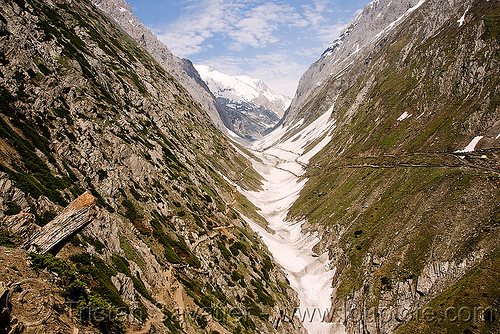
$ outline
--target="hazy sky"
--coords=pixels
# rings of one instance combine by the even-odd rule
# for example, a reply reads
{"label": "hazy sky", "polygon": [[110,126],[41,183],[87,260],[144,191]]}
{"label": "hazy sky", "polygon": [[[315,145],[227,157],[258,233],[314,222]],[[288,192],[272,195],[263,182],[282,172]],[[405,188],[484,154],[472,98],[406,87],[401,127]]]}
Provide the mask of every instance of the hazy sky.
{"label": "hazy sky", "polygon": [[189,59],[194,63],[208,65],[219,71],[233,75],[247,75],[261,79],[276,91],[293,97],[299,78],[311,64],[318,59],[321,54],[369,0],[322,0],[304,1],[300,0],[284,1],[277,0],[265,1],[235,0],[127,0],[132,6],[133,13],[168,46],[175,55]]}

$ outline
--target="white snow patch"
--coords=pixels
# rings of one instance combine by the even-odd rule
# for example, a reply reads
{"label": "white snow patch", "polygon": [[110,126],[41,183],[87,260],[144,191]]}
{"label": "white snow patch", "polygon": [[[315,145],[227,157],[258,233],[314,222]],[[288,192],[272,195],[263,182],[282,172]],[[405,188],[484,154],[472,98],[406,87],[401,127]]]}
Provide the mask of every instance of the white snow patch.
{"label": "white snow patch", "polygon": [[[332,137],[331,135],[327,135],[323,138],[321,142],[316,145],[315,147],[299,158],[297,160],[303,163],[307,163],[310,159],[320,151],[331,141]],[[334,127],[335,126],[333,126],[332,131]]]}
{"label": "white snow patch", "polygon": [[335,48],[343,44],[343,42],[339,37],[332,42],[332,44],[327,48],[331,50],[322,55],[322,58],[325,58],[331,55],[333,52],[332,50],[335,50]]}
{"label": "white snow patch", "polygon": [[473,152],[475,149],[475,147],[478,143],[483,137],[484,136],[477,136],[462,150],[455,151],[455,153],[462,153]]}
{"label": "white snow patch", "polygon": [[352,53],[353,55],[359,52],[360,48],[359,49],[359,45],[360,44],[356,43],[356,50]]}
{"label": "white snow patch", "polygon": [[409,114],[409,113],[405,111],[403,114],[401,114],[397,120],[397,121],[401,121],[412,116],[412,114]]}
{"label": "white snow patch", "polygon": [[282,125],[277,128],[276,129],[253,144],[253,148],[256,150],[263,150],[268,147],[270,147],[277,143],[289,129],[293,128],[294,127],[289,128],[289,126],[286,126],[282,124]]}
{"label": "white snow patch", "polygon": [[397,19],[391,23],[373,38],[371,41],[376,41],[379,37],[383,36],[393,29],[407,17],[412,12],[420,7],[427,0],[420,0],[416,5],[410,8],[402,15]]}
{"label": "white snow patch", "polygon": [[469,10],[470,6],[468,6],[461,18],[458,21],[457,19],[457,23],[459,23],[459,27],[460,27],[464,24],[465,20],[465,17],[466,15]]}
{"label": "white snow patch", "polygon": [[301,118],[300,120],[295,123],[294,124],[294,125],[289,128],[292,129],[296,127],[298,127],[304,123],[304,118]]}
{"label": "white snow patch", "polygon": [[342,324],[333,324],[324,322],[318,314],[326,314],[331,307],[330,297],[332,293],[331,283],[335,270],[330,269],[328,252],[316,255],[311,249],[319,240],[316,234],[304,233],[301,227],[304,222],[287,221],[286,216],[289,209],[298,197],[307,180],[300,180],[296,175],[305,171],[293,158],[298,155],[289,152],[273,148],[271,155],[268,151],[256,153],[263,163],[253,160],[253,167],[266,179],[263,183],[263,191],[256,192],[240,190],[252,203],[261,209],[260,214],[269,222],[269,228],[275,233],[270,233],[249,219],[244,217],[252,229],[260,235],[277,262],[285,271],[291,286],[298,293],[300,301],[300,311],[302,315],[307,311],[311,314],[313,310],[320,311],[312,321],[305,321],[304,325],[310,333],[330,333],[337,328],[338,333],[344,333]]}

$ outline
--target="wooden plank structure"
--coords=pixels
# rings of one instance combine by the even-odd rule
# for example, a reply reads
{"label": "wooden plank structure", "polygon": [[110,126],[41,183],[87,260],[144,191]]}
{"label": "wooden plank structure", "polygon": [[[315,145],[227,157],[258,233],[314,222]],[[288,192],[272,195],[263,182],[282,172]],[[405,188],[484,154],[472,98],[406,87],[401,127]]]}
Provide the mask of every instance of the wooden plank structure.
{"label": "wooden plank structure", "polygon": [[85,192],[68,205],[65,209],[50,222],[34,234],[30,238],[22,247],[31,251],[43,254],[48,252],[55,248],[63,242],[80,231],[94,219],[97,213],[95,206],[95,198],[89,192]]}

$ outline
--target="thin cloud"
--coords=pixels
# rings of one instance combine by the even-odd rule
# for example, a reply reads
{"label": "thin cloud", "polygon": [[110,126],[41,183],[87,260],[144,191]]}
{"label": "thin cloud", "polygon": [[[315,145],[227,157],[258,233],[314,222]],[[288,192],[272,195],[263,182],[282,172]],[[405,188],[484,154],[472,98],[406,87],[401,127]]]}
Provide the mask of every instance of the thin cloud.
{"label": "thin cloud", "polygon": [[274,3],[268,3],[250,9],[247,13],[243,14],[243,18],[234,24],[228,32],[228,35],[241,45],[247,45],[255,48],[264,47],[269,44],[278,42],[279,38],[273,34],[278,30],[280,26],[293,24],[300,19],[300,15],[294,11],[295,9],[287,5],[278,5]]}
{"label": "thin cloud", "polygon": [[317,27],[327,21],[325,14],[328,10],[327,4],[331,1],[313,1],[313,4],[304,5],[304,14],[307,19],[308,23],[312,25],[313,28]]}
{"label": "thin cloud", "polygon": [[[312,5],[302,6],[300,14],[298,9],[283,3],[263,1],[250,2],[242,0],[237,1],[223,0],[210,0],[189,4],[189,13],[175,22],[164,27],[152,27],[152,29],[165,44],[177,55],[184,57],[203,52],[210,47],[209,40],[215,37],[229,49],[235,51],[241,51],[247,47],[256,48],[263,48],[280,42],[279,34],[292,29],[308,29],[309,35],[327,22],[325,16],[328,12],[328,0],[315,0]],[[320,37],[316,32],[313,36]]]}
{"label": "thin cloud", "polygon": [[339,36],[341,31],[346,27],[346,23],[342,22],[335,24],[321,27],[318,31],[318,40],[328,45],[335,39]]}
{"label": "thin cloud", "polygon": [[164,27],[153,27],[151,28],[162,42],[166,44],[175,54],[183,57],[201,52],[208,47],[204,45],[205,41],[213,37],[218,34],[228,30],[230,26],[231,19],[236,17],[234,12],[238,10],[238,6],[231,6],[227,4],[222,0],[212,0],[197,4],[190,5],[190,15],[183,17],[177,21]]}
{"label": "thin cloud", "polygon": [[322,47],[326,47],[336,38],[337,38],[346,25],[346,23],[342,21],[337,22],[333,24],[329,23],[328,17],[336,10],[330,9],[332,6],[332,1],[326,0],[315,0],[312,4],[304,5],[304,14],[311,25],[314,32],[315,30],[315,40],[321,42]]}
{"label": "thin cloud", "polygon": [[[152,29],[158,36],[177,56],[190,58],[197,63],[207,65],[227,74],[238,75],[244,74],[261,79],[276,91],[284,95],[293,96],[300,77],[340,33],[345,26],[344,22],[332,21],[333,13],[339,12],[334,0],[314,0],[304,5],[293,6],[289,3],[279,0],[203,0],[189,0],[183,16],[169,25]],[[225,56],[214,56],[219,49],[224,50]]]}

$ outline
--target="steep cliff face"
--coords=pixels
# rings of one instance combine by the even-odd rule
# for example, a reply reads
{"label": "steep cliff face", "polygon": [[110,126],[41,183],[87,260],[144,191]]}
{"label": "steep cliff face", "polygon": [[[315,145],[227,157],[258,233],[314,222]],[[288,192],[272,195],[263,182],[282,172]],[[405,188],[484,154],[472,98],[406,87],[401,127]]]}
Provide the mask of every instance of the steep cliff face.
{"label": "steep cliff face", "polygon": [[[362,59],[369,57],[367,55],[372,53],[374,47],[383,40],[390,31],[398,26],[409,15],[425,1],[415,0],[397,1],[383,0],[374,0],[365,6],[361,13],[350,23],[323,53],[321,57],[304,73],[299,82],[298,88],[289,112],[289,117],[284,121],[288,122],[295,117],[297,113],[304,113],[304,103],[310,98],[321,91],[330,79],[343,73]],[[446,14],[451,4],[443,1],[443,8],[432,16],[438,18]],[[439,23],[432,19],[428,21],[433,26]],[[428,31],[430,27],[423,27],[423,30]]]}
{"label": "steep cliff face", "polygon": [[[175,78],[104,14],[87,1],[19,1],[0,1],[0,206],[3,223],[12,223],[17,219],[42,225],[70,217],[64,214],[53,220],[58,213],[87,189],[95,200],[96,207],[90,224],[59,251],[56,257],[48,253],[30,255],[31,270],[13,270],[1,277],[13,283],[29,278],[33,270],[39,272],[43,285],[58,290],[50,305],[51,319],[22,320],[23,312],[15,309],[7,326],[20,332],[53,331],[90,333],[100,330],[109,333],[154,331],[164,333],[211,331],[223,333],[248,331],[252,332],[291,331],[300,327],[298,320],[279,322],[280,311],[295,308],[297,299],[281,271],[270,258],[260,239],[250,231],[235,209],[249,216],[256,215],[251,205],[236,193],[227,179],[249,190],[261,187],[258,175],[245,161],[245,149],[232,143],[217,130],[201,106]],[[0,241],[3,246],[21,246],[24,240],[1,225]],[[50,225],[44,229],[25,230],[27,235],[54,228]],[[19,283],[8,286],[12,293],[19,293]],[[18,258],[29,258],[26,253]]]}
{"label": "steep cliff face", "polygon": [[[305,175],[309,179],[289,213],[289,219],[308,221],[303,227],[312,232],[318,232],[321,240],[316,247],[318,255],[328,250],[336,269],[333,281],[331,321],[344,323],[347,333],[420,332],[498,332],[500,327],[498,312],[498,259],[499,207],[500,108],[498,104],[500,88],[499,2],[489,1],[449,1],[431,0],[412,4],[414,9],[401,8],[398,15],[385,19],[386,8],[394,2],[380,1],[371,3],[304,76],[289,113],[278,130],[285,134],[276,142],[297,141],[310,134],[301,131],[321,115],[326,115],[329,127],[317,135],[317,143],[327,141],[325,148],[311,159]],[[477,311],[474,319],[454,317],[462,307],[462,312]],[[355,38],[356,27],[369,27],[366,38]],[[377,25],[379,15],[385,24]],[[314,145],[304,148],[306,154]]]}
{"label": "steep cliff face", "polygon": [[290,98],[279,94],[271,90],[265,83],[260,80],[246,76],[231,76],[217,71],[205,65],[196,65],[195,67],[219,103],[224,107],[225,113],[229,120],[229,129],[247,139],[256,139],[260,138],[271,128],[278,123],[291,102]]}
{"label": "steep cliff face", "polygon": [[166,45],[159,41],[156,36],[143,25],[131,11],[130,5],[124,0],[96,0],[91,2],[104,12],[111,18],[117,22],[120,27],[136,41],[138,45],[150,53],[161,66],[186,88],[193,98],[201,104],[203,108],[208,114],[218,129],[227,134],[227,127],[230,123],[223,108],[216,100],[190,61],[185,59],[181,59],[173,55]]}

